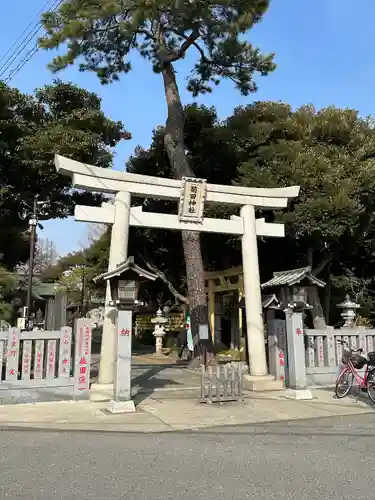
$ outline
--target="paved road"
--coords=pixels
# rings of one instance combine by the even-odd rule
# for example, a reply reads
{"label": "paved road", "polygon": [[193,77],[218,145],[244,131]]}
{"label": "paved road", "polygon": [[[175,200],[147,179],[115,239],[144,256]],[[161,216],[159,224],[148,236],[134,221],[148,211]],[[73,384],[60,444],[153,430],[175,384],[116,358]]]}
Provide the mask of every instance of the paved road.
{"label": "paved road", "polygon": [[209,500],[267,500],[363,500],[373,495],[375,418],[373,413],[365,415],[253,426],[212,429],[190,433],[168,433],[157,435],[74,433],[62,433],[28,430],[0,431],[1,454],[0,481],[0,499],[71,500],[111,499],[154,500],[195,500],[200,497]]}

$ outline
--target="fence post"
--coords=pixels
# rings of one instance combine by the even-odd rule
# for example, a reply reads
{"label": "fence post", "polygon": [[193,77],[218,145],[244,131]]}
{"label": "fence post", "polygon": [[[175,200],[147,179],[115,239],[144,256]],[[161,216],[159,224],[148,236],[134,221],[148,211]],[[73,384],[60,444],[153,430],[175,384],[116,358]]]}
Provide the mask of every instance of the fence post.
{"label": "fence post", "polygon": [[277,368],[278,362],[277,345],[277,341],[274,314],[274,310],[267,310],[267,327],[268,343],[267,341],[268,346],[269,364],[269,373],[277,379]]}
{"label": "fence post", "polygon": [[286,315],[287,342],[288,354],[288,368],[289,388],[286,396],[294,399],[312,399],[312,395],[307,386],[307,381],[305,361],[305,351],[303,317],[303,312],[287,309],[285,313]]}
{"label": "fence post", "polygon": [[268,324],[268,344],[269,352],[270,374],[274,376],[277,379],[285,381],[285,366],[287,361],[286,356],[286,335],[285,337],[286,324],[285,320],[279,319],[272,319]]}
{"label": "fence post", "polygon": [[71,365],[71,349],[72,331],[72,327],[65,326],[60,329],[60,335],[59,358],[59,365],[58,376],[61,377],[66,378],[70,377]]}
{"label": "fence post", "polygon": [[75,361],[74,366],[74,388],[75,396],[78,396],[82,398],[89,398],[90,378],[91,352],[92,330],[92,320],[85,318],[81,318],[76,321]]}
{"label": "fence post", "polygon": [[23,343],[22,356],[21,380],[30,380],[31,374],[32,349],[32,341],[30,340],[25,340]]}
{"label": "fence post", "polygon": [[331,367],[336,365],[336,355],[335,342],[334,331],[333,327],[327,327],[327,329],[324,342],[324,357],[326,361],[328,367]]}
{"label": "fence post", "polygon": [[6,357],[6,381],[16,381],[18,378],[19,352],[20,334],[20,329],[12,327],[9,330],[8,337]]}
{"label": "fence post", "polygon": [[359,345],[358,347],[363,349],[363,354],[365,354],[366,355],[368,353],[367,348],[366,335],[366,331],[364,328],[363,331],[359,331]]}

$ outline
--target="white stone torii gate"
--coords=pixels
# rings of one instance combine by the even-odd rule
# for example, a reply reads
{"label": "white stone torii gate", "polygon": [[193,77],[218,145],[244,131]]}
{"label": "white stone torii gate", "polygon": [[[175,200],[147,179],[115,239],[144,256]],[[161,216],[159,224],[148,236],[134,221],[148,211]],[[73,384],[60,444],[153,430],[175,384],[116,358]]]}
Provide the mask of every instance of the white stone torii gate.
{"label": "white stone torii gate", "polygon": [[[75,210],[75,218],[79,221],[103,223],[112,225],[112,230],[109,261],[109,271],[113,269],[127,258],[129,226],[149,227],[176,230],[202,231],[237,235],[242,237],[242,252],[249,359],[250,379],[268,381],[264,338],[261,293],[258,261],[257,236],[284,237],[284,224],[267,223],[262,219],[255,219],[255,207],[261,207],[265,209],[286,208],[289,199],[299,196],[299,185],[285,188],[253,188],[207,184],[204,180],[196,179],[176,180],[121,172],[88,165],[61,156],[55,155],[55,165],[58,172],[70,176],[74,187],[97,192],[111,193],[115,194],[114,204],[104,203],[99,207],[77,206]],[[107,286],[105,319],[104,321],[99,376],[99,384],[109,384],[113,382],[116,331],[115,326],[115,311],[109,305],[109,290]],[[176,200],[180,199],[180,209],[178,215],[143,212],[141,207],[131,207],[131,193],[137,197]],[[240,217],[233,216],[228,220],[203,217],[204,203],[212,203],[241,206]]]}

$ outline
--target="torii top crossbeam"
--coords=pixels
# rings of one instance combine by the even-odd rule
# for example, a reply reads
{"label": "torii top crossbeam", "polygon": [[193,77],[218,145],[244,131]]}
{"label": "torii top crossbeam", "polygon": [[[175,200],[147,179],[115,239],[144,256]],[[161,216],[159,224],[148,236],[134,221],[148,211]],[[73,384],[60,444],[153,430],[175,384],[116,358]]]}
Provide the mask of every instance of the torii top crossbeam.
{"label": "torii top crossbeam", "polygon": [[[166,199],[179,199],[181,192],[181,180],[162,178],[144,175],[134,174],[96,167],[61,156],[55,155],[55,165],[58,172],[70,176],[74,187],[98,192],[115,193],[122,191],[131,193],[139,197],[150,197]],[[299,186],[295,186],[279,188],[253,188],[238,186],[231,186],[212,184],[207,184],[205,203],[215,203],[233,205],[251,205],[270,209],[286,207],[289,199],[297,197],[299,193]]]}

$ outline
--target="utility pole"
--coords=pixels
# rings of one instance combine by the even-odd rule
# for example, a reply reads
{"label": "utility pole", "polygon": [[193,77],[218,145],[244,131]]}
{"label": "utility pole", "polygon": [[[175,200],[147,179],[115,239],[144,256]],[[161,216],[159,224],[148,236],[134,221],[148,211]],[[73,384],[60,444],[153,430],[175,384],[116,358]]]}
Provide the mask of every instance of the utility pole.
{"label": "utility pole", "polygon": [[32,291],[33,271],[34,263],[35,245],[36,237],[37,215],[37,207],[38,205],[36,196],[34,196],[33,206],[32,217],[29,221],[30,235],[30,247],[29,258],[28,281],[27,295],[26,306],[26,328],[30,330],[30,313],[32,297]]}

